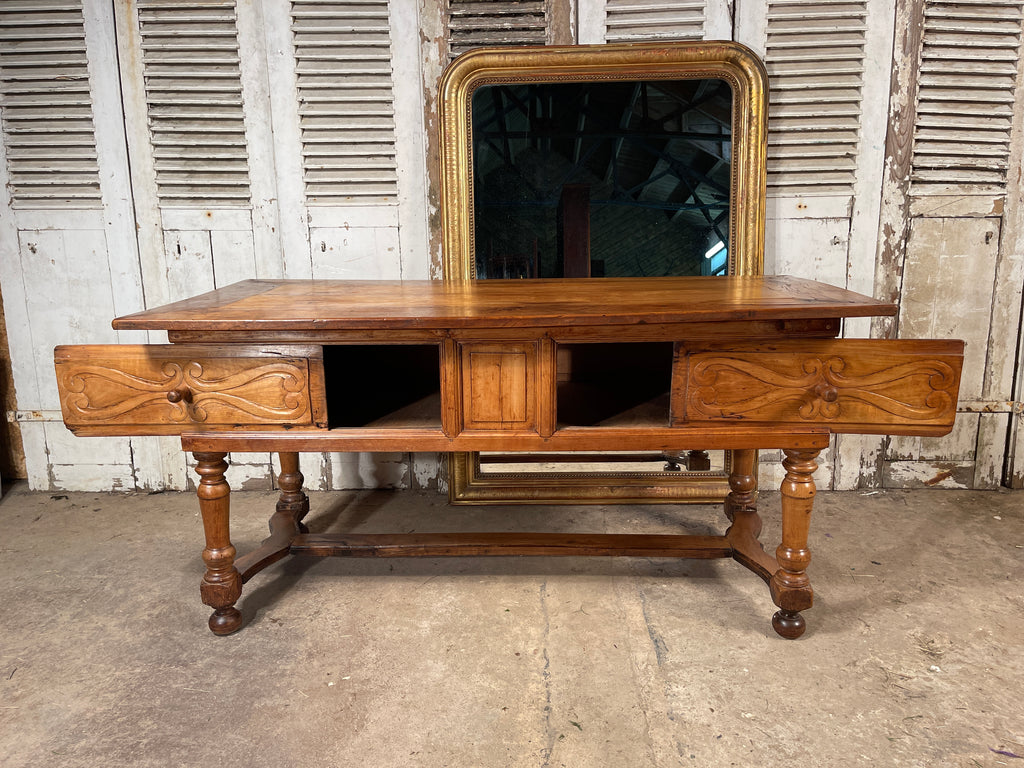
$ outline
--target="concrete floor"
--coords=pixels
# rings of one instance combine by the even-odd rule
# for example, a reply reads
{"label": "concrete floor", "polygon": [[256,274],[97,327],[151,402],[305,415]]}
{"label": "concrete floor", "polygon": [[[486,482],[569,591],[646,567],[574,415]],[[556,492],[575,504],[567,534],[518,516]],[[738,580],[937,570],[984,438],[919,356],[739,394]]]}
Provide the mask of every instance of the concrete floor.
{"label": "concrete floor", "polygon": [[[227,639],[212,636],[198,594],[202,533],[192,495],[36,494],[15,485],[0,503],[0,766],[25,766],[267,766],[582,767],[591,766],[1023,766],[1024,744],[1024,495],[1019,493],[934,491],[820,494],[811,539],[817,606],[806,614],[809,630],[799,641],[783,641],[770,630],[771,603],[764,584],[734,562],[583,558],[481,558],[406,560],[290,559],[251,580],[240,604],[248,625]],[[409,531],[465,529],[669,530],[684,517],[696,533],[719,527],[717,509],[672,507],[452,508],[436,495],[381,491],[373,494],[314,494],[310,528]],[[257,492],[233,496],[233,541],[242,552],[261,540],[274,497]],[[764,542],[778,542],[777,495],[763,494]]]}

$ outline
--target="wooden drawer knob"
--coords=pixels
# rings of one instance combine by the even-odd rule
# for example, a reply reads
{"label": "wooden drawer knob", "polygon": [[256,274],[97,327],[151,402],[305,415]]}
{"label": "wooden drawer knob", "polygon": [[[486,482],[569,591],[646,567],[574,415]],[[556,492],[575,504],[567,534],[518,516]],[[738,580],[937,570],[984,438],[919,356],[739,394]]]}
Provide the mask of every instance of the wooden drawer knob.
{"label": "wooden drawer knob", "polygon": [[830,403],[835,402],[838,398],[838,391],[836,387],[828,384],[819,384],[814,391],[817,397],[826,402]]}
{"label": "wooden drawer knob", "polygon": [[182,386],[172,390],[167,393],[167,400],[172,403],[178,403],[183,401],[189,404],[192,400],[192,391],[187,387]]}

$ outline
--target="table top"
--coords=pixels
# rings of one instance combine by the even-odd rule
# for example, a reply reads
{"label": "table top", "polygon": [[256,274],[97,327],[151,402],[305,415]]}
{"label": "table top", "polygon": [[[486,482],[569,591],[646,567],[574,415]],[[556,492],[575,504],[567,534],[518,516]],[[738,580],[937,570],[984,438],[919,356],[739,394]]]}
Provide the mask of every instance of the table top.
{"label": "table top", "polygon": [[789,276],[701,277],[613,278],[451,281],[297,280],[248,280],[189,299],[115,319],[114,329],[259,331],[278,330],[433,329],[642,324],[744,320],[784,320],[895,315],[897,306],[826,284]]}

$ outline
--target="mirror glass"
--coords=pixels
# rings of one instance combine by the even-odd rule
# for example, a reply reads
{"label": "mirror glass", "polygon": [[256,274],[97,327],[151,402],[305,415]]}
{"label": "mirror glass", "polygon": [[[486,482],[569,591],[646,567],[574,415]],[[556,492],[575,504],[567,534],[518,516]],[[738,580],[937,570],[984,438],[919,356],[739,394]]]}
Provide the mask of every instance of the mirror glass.
{"label": "mirror glass", "polygon": [[613,277],[726,274],[728,262],[732,149],[732,89],[724,79],[700,79],[503,83],[480,86],[472,94],[472,180],[475,270],[477,278]]}

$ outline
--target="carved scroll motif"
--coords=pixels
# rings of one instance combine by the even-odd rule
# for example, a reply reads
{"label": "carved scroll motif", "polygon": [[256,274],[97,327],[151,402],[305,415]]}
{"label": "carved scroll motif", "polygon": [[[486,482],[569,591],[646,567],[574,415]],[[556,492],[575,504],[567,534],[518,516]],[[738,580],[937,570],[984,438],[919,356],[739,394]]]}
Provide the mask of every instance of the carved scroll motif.
{"label": "carved scroll motif", "polygon": [[[309,402],[307,376],[304,366],[284,361],[232,360],[214,361],[164,361],[156,371],[153,364],[142,365],[149,370],[131,372],[110,365],[79,363],[64,372],[61,380],[66,413],[80,422],[161,423],[198,423],[295,422],[309,412]],[[189,393],[188,397],[176,402],[168,401],[168,393],[175,390]]]}
{"label": "carved scroll motif", "polygon": [[944,361],[930,359],[912,360],[850,375],[846,375],[847,361],[840,356],[795,358],[786,355],[764,356],[768,362],[734,357],[701,355],[692,365],[687,406],[688,417],[761,419],[778,418],[782,413],[809,421],[833,421],[862,419],[867,412],[877,417],[887,413],[886,421],[934,421],[942,419],[955,410],[956,371]]}

